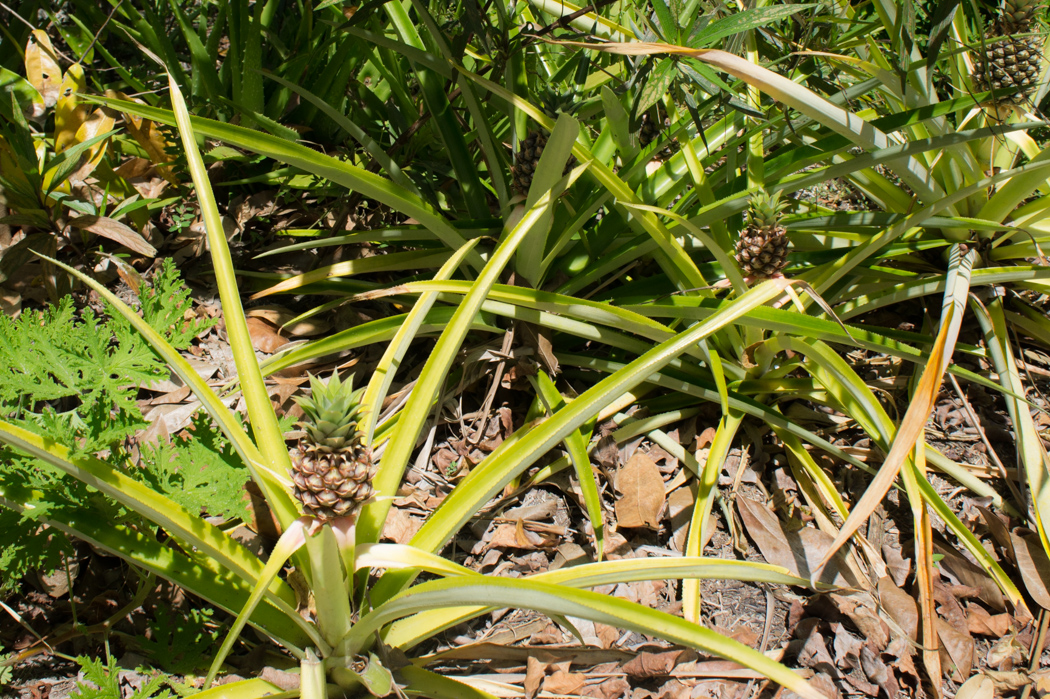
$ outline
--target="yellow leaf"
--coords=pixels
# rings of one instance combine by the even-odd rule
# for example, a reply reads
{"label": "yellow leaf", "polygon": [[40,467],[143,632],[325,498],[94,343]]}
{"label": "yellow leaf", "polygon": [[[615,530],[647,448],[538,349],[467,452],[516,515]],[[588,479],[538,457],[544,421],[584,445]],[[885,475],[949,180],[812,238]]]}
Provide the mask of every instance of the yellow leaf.
{"label": "yellow leaf", "polygon": [[[81,143],[112,129],[116,120],[116,112],[108,108],[102,107],[97,109],[86,119],[81,123],[76,132],[75,137],[76,142]],[[104,156],[110,140],[106,139],[90,148],[88,156],[88,165],[81,174],[85,177],[92,172]]]}
{"label": "yellow leaf", "polygon": [[47,34],[41,30],[34,30],[30,37],[25,50],[25,61],[27,80],[43,96],[46,107],[52,107],[58,102],[62,77],[62,72],[59,66],[56,53]]}
{"label": "yellow leaf", "polygon": [[[156,123],[150,120],[141,118],[131,114],[123,113],[128,130],[139,144],[146,152],[156,168],[159,175],[172,184],[178,184],[178,180],[170,168],[164,165],[174,159],[170,154],[175,145],[167,141]],[[141,103],[141,100],[133,100],[122,93],[106,92],[107,96],[134,101]]]}
{"label": "yellow leaf", "polygon": [[61,84],[55,111],[55,151],[60,152],[77,142],[76,133],[87,117],[88,106],[79,102],[76,93],[84,91],[86,84],[86,79],[82,65],[77,64],[70,66]]}
{"label": "yellow leaf", "polygon": [[37,200],[31,200],[27,198],[30,192],[36,192],[36,187],[32,184],[20,165],[10,145],[4,137],[0,135],[0,170],[13,187],[4,193],[8,205],[14,208],[28,207],[33,208],[39,208],[41,203]]}

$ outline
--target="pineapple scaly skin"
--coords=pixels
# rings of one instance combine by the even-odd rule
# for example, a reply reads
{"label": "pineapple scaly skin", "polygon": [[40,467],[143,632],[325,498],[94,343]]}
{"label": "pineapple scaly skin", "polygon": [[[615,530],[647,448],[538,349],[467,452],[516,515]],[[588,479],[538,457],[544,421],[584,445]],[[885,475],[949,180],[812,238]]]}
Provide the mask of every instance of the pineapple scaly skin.
{"label": "pineapple scaly skin", "polygon": [[999,98],[1000,103],[1017,105],[1025,103],[1038,84],[1043,65],[1044,36],[1031,36],[1037,11],[1045,8],[1045,2],[1038,0],[1003,0],[998,18],[993,27],[994,33],[1008,35],[998,39],[986,40],[984,46],[978,48],[975,63],[974,86],[981,91],[1011,88],[1013,92]]}
{"label": "pineapple scaly skin", "polygon": [[358,429],[361,407],[360,400],[365,388],[353,390],[352,379],[342,383],[336,371],[326,384],[310,375],[311,398],[294,397],[303,410],[304,418],[300,425],[306,432],[298,447],[291,451],[293,494],[301,503],[305,513],[323,522],[351,514],[374,494],[372,483],[376,468],[371,450],[363,443],[363,433]]}
{"label": "pineapple scaly skin", "polygon": [[[639,143],[643,148],[648,146],[659,137],[663,130],[670,125],[670,120],[665,118],[662,123],[658,120],[653,118],[648,114],[643,114],[638,134]],[[677,140],[670,140],[665,147],[656,154],[655,159],[663,161],[669,159],[680,149],[680,145]]]}
{"label": "pineapple scaly skin", "polygon": [[513,180],[513,186],[518,193],[527,196],[534,173],[547,142],[547,135],[539,131],[530,131],[524,140],[520,142],[515,164],[512,168]]}
{"label": "pineapple scaly skin", "polygon": [[781,213],[787,202],[781,202],[779,193],[770,196],[764,192],[760,192],[753,196],[747,214],[746,228],[741,233],[736,245],[736,258],[745,277],[768,278],[780,273],[787,264],[788,240],[785,228],[780,225]]}
{"label": "pineapple scaly skin", "polygon": [[[513,178],[512,185],[515,191],[522,195],[527,196],[541,156],[547,144],[548,134],[538,130],[530,130],[524,139],[519,142],[519,147],[515,155],[515,163],[511,169]],[[544,88],[539,95],[542,108],[546,115],[556,120],[560,113],[573,114],[578,107],[576,91],[558,92],[549,88]],[[563,175],[568,173],[576,163],[575,157],[570,157],[563,170]]]}
{"label": "pineapple scaly skin", "polygon": [[[520,195],[527,196],[537,167],[548,140],[548,135],[540,131],[530,131],[524,140],[520,142],[516,156],[516,163],[511,169],[513,177],[513,187]],[[568,173],[576,163],[575,157],[570,157],[563,168],[563,175]]]}

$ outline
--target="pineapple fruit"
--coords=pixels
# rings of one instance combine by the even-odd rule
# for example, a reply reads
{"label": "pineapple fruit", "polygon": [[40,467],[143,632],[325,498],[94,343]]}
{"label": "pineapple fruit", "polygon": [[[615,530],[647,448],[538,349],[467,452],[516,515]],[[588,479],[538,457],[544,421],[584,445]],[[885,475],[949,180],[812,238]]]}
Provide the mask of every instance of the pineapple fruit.
{"label": "pineapple fruit", "polygon": [[530,131],[525,139],[520,142],[520,146],[516,156],[516,164],[512,167],[513,185],[516,191],[527,197],[532,178],[547,142],[547,135],[540,131]]}
{"label": "pineapple fruit", "polygon": [[740,234],[736,247],[736,258],[745,277],[766,278],[771,277],[780,272],[786,265],[788,241],[785,228],[780,225],[781,213],[787,202],[781,202],[779,192],[771,196],[764,192],[759,192],[752,197],[747,214],[746,228]]}
{"label": "pineapple fruit", "polygon": [[652,119],[649,114],[643,114],[641,120],[641,124],[639,132],[639,141],[642,147],[648,146],[651,143],[658,137],[662,129],[656,120]]}
{"label": "pineapple fruit", "polygon": [[976,88],[981,91],[1005,88],[1012,88],[1012,93],[999,99],[1005,104],[1023,104],[1037,85],[1042,68],[1042,59],[1044,38],[1040,36],[1023,36],[1033,32],[1037,12],[1045,9],[1045,0],[1002,0],[998,16],[991,28],[995,35],[1004,38],[986,40],[976,51],[974,82]]}
{"label": "pineapple fruit", "polygon": [[[515,155],[515,163],[511,169],[513,178],[512,186],[520,195],[527,196],[542,153],[547,144],[548,136],[544,131],[530,130],[524,140],[519,141],[519,148]],[[544,113],[555,120],[560,113],[572,114],[577,110],[576,95],[574,91],[559,92],[546,88],[540,94],[540,100]],[[570,157],[563,170],[563,175],[568,173],[576,162],[574,157]]]}
{"label": "pineapple fruit", "polygon": [[[649,145],[658,138],[664,129],[670,126],[670,119],[664,118],[661,123],[660,119],[654,119],[648,114],[643,114],[640,127],[638,134],[639,142],[643,148]],[[680,149],[680,145],[677,140],[672,139],[656,154],[655,159],[660,161],[664,161],[669,159]]]}
{"label": "pineapple fruit", "polygon": [[353,390],[353,377],[342,383],[336,370],[326,384],[310,375],[311,398],[294,398],[303,410],[304,418],[299,424],[307,432],[298,447],[291,451],[293,493],[303,506],[304,512],[323,522],[349,515],[374,494],[372,482],[376,469],[371,450],[363,443],[363,433],[357,428],[361,410],[360,400],[365,388]]}

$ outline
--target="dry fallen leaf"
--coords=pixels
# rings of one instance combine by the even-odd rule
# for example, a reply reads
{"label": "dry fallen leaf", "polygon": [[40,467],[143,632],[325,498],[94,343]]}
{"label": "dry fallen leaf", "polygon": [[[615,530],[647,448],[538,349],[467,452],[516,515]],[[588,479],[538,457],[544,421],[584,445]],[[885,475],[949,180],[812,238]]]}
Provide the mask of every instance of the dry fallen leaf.
{"label": "dry fallen leaf", "polygon": [[1039,537],[1036,533],[1029,530],[1018,528],[1011,533],[1011,542],[1023,582],[1036,603],[1045,609],[1050,610],[1050,565],[1050,560],[1042,547]]}
{"label": "dry fallen leaf", "polygon": [[969,676],[974,657],[975,643],[969,635],[961,632],[946,621],[938,617],[936,621],[938,634],[940,640],[942,653],[946,654],[948,658],[942,657],[942,667],[949,671],[954,665],[955,671],[953,675],[955,681],[960,682]]}
{"label": "dry fallen leaf", "polygon": [[515,524],[500,524],[493,532],[491,538],[486,544],[486,548],[516,548],[526,550],[534,550],[547,547],[551,544],[537,533],[525,530],[520,520]]}
{"label": "dry fallen leaf", "polygon": [[562,695],[570,695],[574,694],[585,684],[586,676],[578,673],[572,673],[562,670],[557,670],[544,680],[542,687],[545,692]]}
{"label": "dry fallen leaf", "polygon": [[985,657],[985,663],[990,668],[1001,671],[1010,671],[1022,667],[1027,657],[1027,647],[1019,641],[1016,634],[1008,634],[997,641],[988,651]]}
{"label": "dry fallen leaf", "polygon": [[888,625],[877,616],[875,601],[869,593],[857,592],[848,595],[832,594],[828,595],[829,600],[833,602],[838,610],[849,618],[869,644],[875,647],[880,652],[887,647],[890,637]]}
{"label": "dry fallen leaf", "polygon": [[527,662],[526,675],[524,681],[524,694],[526,699],[533,699],[537,694],[544,679],[547,665],[534,657],[528,657]]}
{"label": "dry fallen leaf", "polygon": [[[809,578],[812,571],[828,550],[832,540],[832,536],[813,528],[806,528],[790,533],[786,532],[777,516],[767,507],[746,497],[737,497],[737,506],[746,529],[767,562],[782,566],[800,577]],[[845,566],[839,566],[840,558],[836,557],[829,561],[819,581],[845,587],[857,586],[857,582]]]}
{"label": "dry fallen leaf", "polygon": [[638,679],[644,679],[669,675],[679,662],[686,662],[696,659],[696,654],[679,651],[670,651],[661,653],[643,652],[622,666],[622,670],[630,677]]}
{"label": "dry fallen leaf", "polygon": [[899,588],[890,577],[886,576],[878,580],[878,591],[881,608],[906,635],[910,640],[915,641],[918,636],[919,618],[918,605],[913,597]]}
{"label": "dry fallen leaf", "polygon": [[4,289],[0,289],[0,313],[4,313],[10,317],[17,317],[21,310],[22,304],[22,296],[16,292]]}
{"label": "dry fallen leaf", "polygon": [[955,549],[949,546],[945,546],[935,540],[934,545],[934,553],[943,555],[938,564],[944,568],[963,584],[978,589],[979,598],[997,611],[1005,611],[1006,605],[1000,589],[993,579],[981,568],[964,557]]}
{"label": "dry fallen leaf", "polygon": [[1009,631],[1012,621],[1011,614],[1005,613],[990,615],[982,606],[975,604],[970,604],[967,609],[967,627],[971,634],[990,636],[997,638],[1004,636]]}
{"label": "dry fallen leaf", "polygon": [[883,558],[886,564],[887,571],[892,578],[895,584],[899,587],[903,586],[909,577],[911,570],[911,558],[907,559],[903,558],[900,548],[886,543],[882,548]]}
{"label": "dry fallen leaf", "polygon": [[272,354],[290,341],[287,338],[280,335],[275,327],[269,323],[259,318],[248,317],[246,321],[253,347],[257,350],[268,354]]}
{"label": "dry fallen leaf", "polygon": [[91,215],[83,215],[70,219],[70,225],[74,228],[88,231],[109,239],[135,252],[148,257],[155,257],[158,251],[142,237],[137,231],[122,223],[108,217]]}
{"label": "dry fallen leaf", "polygon": [[664,483],[658,467],[648,456],[637,452],[617,473],[615,487],[621,494],[615,505],[618,527],[647,527],[658,530],[661,513],[664,508],[665,500]]}
{"label": "dry fallen leaf", "polygon": [[862,670],[869,680],[877,685],[885,692],[888,697],[897,697],[899,693],[899,686],[892,670],[884,664],[877,654],[869,645],[865,645],[860,652],[860,658]]}
{"label": "dry fallen leaf", "polygon": [[994,699],[995,683],[985,675],[979,674],[972,677],[963,684],[956,692],[956,699]]}
{"label": "dry fallen leaf", "polygon": [[827,649],[823,635],[818,631],[815,624],[806,637],[797,657],[797,662],[804,667],[827,673],[831,677],[837,678],[841,676],[834,659]]}
{"label": "dry fallen leaf", "polygon": [[291,337],[307,337],[322,334],[331,328],[331,324],[323,319],[313,318],[302,320],[289,324],[298,315],[279,305],[271,305],[255,306],[245,312],[246,317],[254,317],[262,319],[280,328],[283,333]]}
{"label": "dry fallen leaf", "polygon": [[408,514],[403,510],[396,507],[390,509],[385,522],[381,539],[390,540],[398,544],[406,544],[422,526],[422,519]]}
{"label": "dry fallen leaf", "polygon": [[1000,516],[984,506],[977,506],[989,531],[996,544],[1000,547],[1011,562],[1015,560],[1012,542],[1009,530],[1006,524]]}

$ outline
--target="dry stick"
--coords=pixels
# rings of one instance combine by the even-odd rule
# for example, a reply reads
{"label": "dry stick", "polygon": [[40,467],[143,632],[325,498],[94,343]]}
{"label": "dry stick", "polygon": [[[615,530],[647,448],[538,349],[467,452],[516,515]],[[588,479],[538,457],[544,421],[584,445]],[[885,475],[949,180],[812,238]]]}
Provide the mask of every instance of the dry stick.
{"label": "dry stick", "polygon": [[35,31],[36,27],[23,17],[14,10],[4,3],[0,1],[0,7],[7,10],[11,14],[15,17],[20,20],[27,25],[30,29]]}
{"label": "dry stick", "polygon": [[474,424],[480,419],[481,423],[473,436],[468,438],[468,443],[475,447],[484,436],[490,417],[490,412],[495,395],[499,388],[512,347],[515,334],[515,328],[513,324],[510,329],[505,333],[501,350],[501,358],[497,365],[490,388],[480,411],[480,418],[475,419]]}
{"label": "dry stick", "polygon": [[568,15],[562,17],[550,24],[545,26],[534,33],[535,38],[548,34],[558,27],[565,28],[573,21],[585,15],[590,12],[595,11],[609,5],[614,4],[618,0],[602,0],[599,2],[593,3],[578,10]]}
{"label": "dry stick", "polygon": [[76,62],[80,63],[84,56],[86,56],[97,42],[102,32],[108,24],[117,10],[120,8],[124,0],[119,0],[116,5],[114,5],[104,22],[103,22],[87,47],[81,54],[81,59]]}
{"label": "dry stick", "polygon": [[953,374],[947,373],[958,396],[962,402],[965,411],[987,449],[990,457],[998,468],[1000,475],[1005,481],[1012,494],[1020,505],[1025,502],[1013,481],[1008,477],[1006,469],[992,445],[979,419],[966,397]]}
{"label": "dry stick", "polygon": [[1015,344],[1018,350],[1018,355],[1015,359],[1015,364],[1020,363],[1031,383],[1033,389],[1046,404],[1048,399],[1040,390],[1037,383],[1032,376],[1032,369],[1036,369],[1023,359],[1023,349],[1019,338],[1015,328],[1011,327],[1010,332],[1013,336]]}

